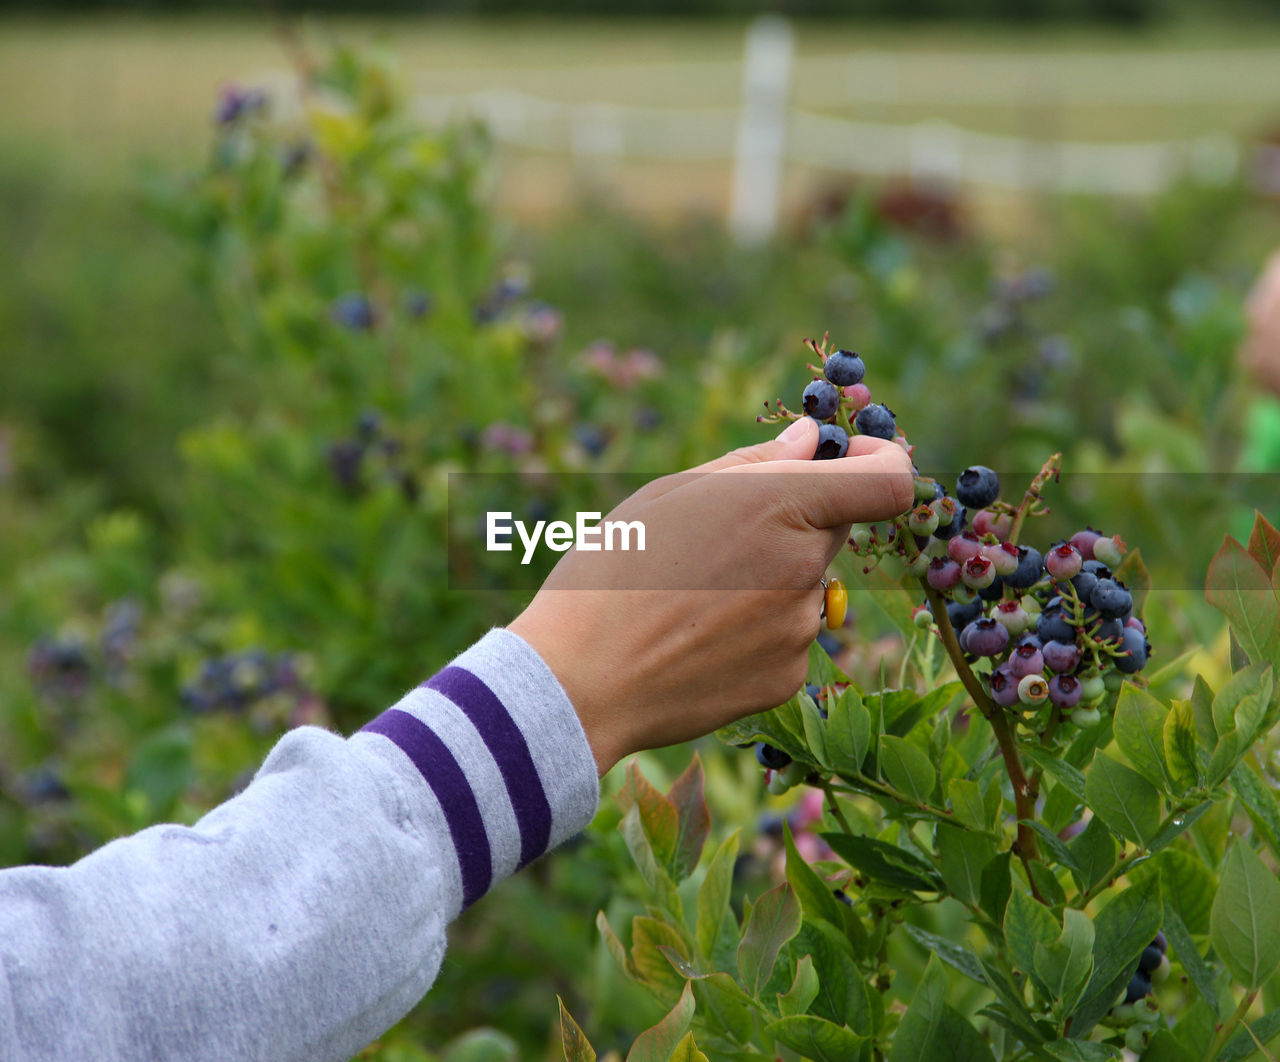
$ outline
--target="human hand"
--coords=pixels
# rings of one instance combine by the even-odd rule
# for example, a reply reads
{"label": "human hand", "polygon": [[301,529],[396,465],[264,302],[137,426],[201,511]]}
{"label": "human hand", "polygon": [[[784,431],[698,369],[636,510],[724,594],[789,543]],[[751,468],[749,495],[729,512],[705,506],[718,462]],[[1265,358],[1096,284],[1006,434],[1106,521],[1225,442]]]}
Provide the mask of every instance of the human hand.
{"label": "human hand", "polygon": [[817,423],[805,416],[772,441],[739,450],[693,470],[654,481],[624,501],[606,519],[644,522],[646,533],[645,552],[566,552],[528,608],[509,626],[540,654],[564,687],[578,713],[602,775],[625,754],[696,738],[741,716],[781,704],[804,683],[809,647],[820,630],[821,578],[847,538],[851,523],[893,518],[913,502],[912,464],[904,449],[890,442],[855,435],[845,459],[812,462],[818,439]]}
{"label": "human hand", "polygon": [[1274,394],[1280,397],[1280,251],[1276,251],[1268,261],[1250,293],[1246,305],[1246,314],[1250,331],[1240,349],[1241,364],[1254,379]]}

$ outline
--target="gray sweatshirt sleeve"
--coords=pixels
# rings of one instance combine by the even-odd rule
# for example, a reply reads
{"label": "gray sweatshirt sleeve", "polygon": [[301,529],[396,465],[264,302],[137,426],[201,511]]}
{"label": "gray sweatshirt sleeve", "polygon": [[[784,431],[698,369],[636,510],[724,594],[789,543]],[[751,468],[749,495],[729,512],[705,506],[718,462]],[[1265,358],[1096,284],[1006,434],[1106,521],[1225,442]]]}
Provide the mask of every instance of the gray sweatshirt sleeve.
{"label": "gray sweatshirt sleeve", "polygon": [[24,866],[0,871],[0,1060],[181,1061],[342,1062],[394,1024],[428,991],[443,960],[446,926],[462,909],[507,876],[586,826],[598,805],[597,770],[586,738],[564,691],[540,657],[515,634],[497,629],[347,740],[314,726],[296,729],[283,736],[246,790],[189,827],[162,824],[108,844],[67,868]]}

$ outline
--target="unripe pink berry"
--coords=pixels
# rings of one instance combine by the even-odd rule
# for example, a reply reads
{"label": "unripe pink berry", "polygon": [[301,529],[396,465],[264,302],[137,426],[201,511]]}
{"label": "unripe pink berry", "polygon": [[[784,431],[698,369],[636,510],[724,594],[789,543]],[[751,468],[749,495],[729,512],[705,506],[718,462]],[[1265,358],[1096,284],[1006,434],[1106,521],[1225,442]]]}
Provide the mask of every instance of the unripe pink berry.
{"label": "unripe pink berry", "polygon": [[1113,569],[1122,563],[1126,551],[1126,547],[1122,539],[1118,535],[1111,538],[1099,538],[1093,545],[1094,558]]}
{"label": "unripe pink berry", "polygon": [[935,590],[944,591],[952,589],[961,581],[961,569],[959,564],[950,559],[936,558],[930,564],[926,573],[926,578],[930,586]]}
{"label": "unripe pink berry", "polygon": [[1011,575],[1018,569],[1019,559],[1017,547],[1006,542],[984,546],[983,553],[992,561],[996,574],[1002,577]]}
{"label": "unripe pink berry", "polygon": [[972,527],[975,533],[981,537],[992,534],[1002,541],[1007,539],[1012,529],[1012,516],[1006,513],[1000,514],[988,509],[983,509],[974,514],[972,520]]}
{"label": "unripe pink berry", "polygon": [[1070,545],[1074,546],[1081,555],[1084,560],[1095,559],[1094,552],[1094,545],[1101,537],[1100,533],[1090,527],[1073,534],[1069,540]]}
{"label": "unripe pink berry", "polygon": [[1028,629],[1031,624],[1031,618],[1018,601],[1000,601],[991,614],[994,619],[1008,630],[1011,636],[1016,636]]}
{"label": "unripe pink berry", "polygon": [[978,536],[971,531],[966,531],[947,540],[947,553],[950,558],[962,564],[971,558],[980,554],[983,549]]}
{"label": "unripe pink berry", "polygon": [[843,388],[844,397],[850,402],[853,411],[859,411],[871,403],[871,392],[865,383],[860,383]]}
{"label": "unripe pink berry", "polygon": [[1068,580],[1078,574],[1081,569],[1084,559],[1078,550],[1069,543],[1063,543],[1050,550],[1045,556],[1045,568],[1053,578],[1059,580]]}
{"label": "unripe pink berry", "polygon": [[979,555],[970,558],[964,563],[962,571],[962,578],[965,585],[973,590],[981,590],[991,585],[996,577],[994,566],[989,558]]}

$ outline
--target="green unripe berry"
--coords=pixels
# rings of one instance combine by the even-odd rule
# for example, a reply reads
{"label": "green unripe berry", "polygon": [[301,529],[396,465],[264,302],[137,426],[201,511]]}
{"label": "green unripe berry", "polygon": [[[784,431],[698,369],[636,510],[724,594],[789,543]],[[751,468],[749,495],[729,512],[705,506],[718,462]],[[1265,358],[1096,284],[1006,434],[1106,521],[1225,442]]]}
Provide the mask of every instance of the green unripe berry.
{"label": "green unripe berry", "polygon": [[1090,704],[1100,701],[1106,694],[1107,688],[1101,675],[1094,671],[1080,678],[1082,690],[1081,699],[1083,703]]}
{"label": "green unripe berry", "polygon": [[978,598],[978,591],[974,590],[967,586],[961,584],[954,587],[951,592],[951,596],[953,601],[959,604],[970,604]]}
{"label": "green unripe berry", "polygon": [[870,528],[864,525],[860,526],[855,525],[850,536],[850,543],[860,552],[865,551],[869,548],[872,542],[872,536]]}
{"label": "green unripe berry", "polygon": [[915,534],[923,536],[931,535],[938,527],[938,514],[928,505],[919,505],[911,513],[908,519],[908,525],[911,531]]}
{"label": "green unripe berry", "polygon": [[768,788],[770,793],[777,796],[783,795],[790,789],[804,781],[811,768],[807,765],[797,761],[793,761],[785,767],[772,773],[769,781]]}
{"label": "green unripe berry", "polygon": [[1022,677],[1018,683],[1018,698],[1023,705],[1035,707],[1041,705],[1048,698],[1049,692],[1048,683],[1041,674],[1030,674]]}
{"label": "green unripe berry", "polygon": [[906,573],[913,578],[923,578],[927,572],[931,558],[927,553],[922,552],[906,564]]}
{"label": "green unripe berry", "polygon": [[1169,976],[1171,967],[1167,954],[1162,957],[1161,963],[1149,974],[1152,984],[1157,987],[1165,983]]}
{"label": "green unripe berry", "polygon": [[1114,668],[1104,672],[1102,677],[1106,691],[1115,692],[1121,689],[1124,682],[1124,675]]}
{"label": "green unripe berry", "polygon": [[1133,1004],[1135,1020],[1143,1024],[1150,1025],[1159,1021],[1161,1013],[1159,1001],[1154,995],[1149,995]]}
{"label": "green unripe berry", "polygon": [[1071,722],[1081,729],[1090,729],[1097,726],[1101,721],[1101,713],[1095,708],[1076,708],[1071,715]]}
{"label": "green unripe berry", "polygon": [[1140,1024],[1130,1027],[1125,1033],[1125,1044],[1127,1049],[1136,1053],[1141,1054],[1149,1045],[1153,1035],[1152,1031],[1147,1025]]}
{"label": "green unripe berry", "polygon": [[1095,559],[1106,565],[1113,570],[1121,564],[1124,558],[1124,554],[1119,543],[1113,538],[1099,538],[1093,545],[1093,555]]}

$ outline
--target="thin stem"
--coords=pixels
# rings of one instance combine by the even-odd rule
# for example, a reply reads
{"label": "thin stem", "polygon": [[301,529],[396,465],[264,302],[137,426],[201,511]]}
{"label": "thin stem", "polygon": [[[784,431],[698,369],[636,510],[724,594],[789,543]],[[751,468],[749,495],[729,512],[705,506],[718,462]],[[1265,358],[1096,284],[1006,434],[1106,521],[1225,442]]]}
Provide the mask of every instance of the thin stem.
{"label": "thin stem", "polygon": [[1245,1017],[1258,993],[1257,988],[1245,994],[1241,1000],[1239,1006],[1226,1022],[1218,1026],[1215,1035],[1203,1057],[1202,1062],[1214,1062],[1236,1028]]}
{"label": "thin stem", "polygon": [[835,789],[829,781],[824,781],[821,786],[826,798],[826,802],[832,816],[836,821],[844,833],[852,835],[854,832],[839,806],[835,793]]}
{"label": "thin stem", "polygon": [[1036,805],[1008,718],[1003,709],[992,700],[966,661],[946,610],[946,603],[941,594],[925,581],[921,580],[943,643],[963,685],[993,729],[1013,789],[1018,822],[1015,850],[1026,867],[1033,894],[1043,902],[1030,871],[1030,863],[1040,858],[1034,832],[1025,822],[1035,819]]}
{"label": "thin stem", "polygon": [[1039,473],[1034,477],[1014,515],[1008,539],[1010,543],[1016,544],[1022,527],[1034,504],[1039,500],[1044,488],[1051,478],[1057,480],[1061,467],[1062,455],[1060,452],[1052,455],[1047,459]]}

